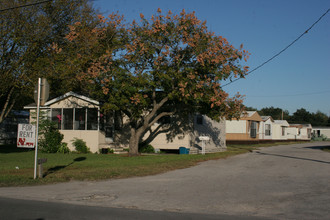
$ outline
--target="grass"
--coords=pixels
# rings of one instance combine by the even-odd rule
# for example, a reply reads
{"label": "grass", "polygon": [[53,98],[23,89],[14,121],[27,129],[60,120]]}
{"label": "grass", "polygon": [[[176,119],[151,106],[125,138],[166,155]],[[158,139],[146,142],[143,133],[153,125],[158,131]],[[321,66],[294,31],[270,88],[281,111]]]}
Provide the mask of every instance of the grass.
{"label": "grass", "polygon": [[187,168],[195,165],[202,161],[222,159],[239,154],[250,152],[260,147],[274,146],[274,144],[243,145],[234,145],[228,146],[228,151],[203,155],[177,155],[171,154],[145,155],[137,157],[129,157],[126,155],[102,154],[58,154],[50,154],[38,152],[38,158],[47,158],[47,162],[43,164],[44,178],[33,179],[34,171],[34,150],[18,149],[15,146],[0,146],[0,161],[1,165],[0,172],[0,187],[9,186],[19,186],[48,184],[61,182],[65,182],[73,180],[98,180],[153,175],[166,172],[177,169]]}

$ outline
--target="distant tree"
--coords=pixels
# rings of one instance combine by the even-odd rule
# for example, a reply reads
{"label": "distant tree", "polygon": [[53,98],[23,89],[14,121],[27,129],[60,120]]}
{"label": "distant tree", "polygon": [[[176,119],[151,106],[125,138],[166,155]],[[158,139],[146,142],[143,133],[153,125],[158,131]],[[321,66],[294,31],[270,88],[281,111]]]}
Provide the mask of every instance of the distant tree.
{"label": "distant tree", "polygon": [[252,107],[247,107],[246,105],[245,110],[248,111],[258,111],[256,108]]}
{"label": "distant tree", "polygon": [[262,108],[258,113],[263,116],[270,116],[275,120],[281,120],[283,115],[283,120],[285,120],[289,119],[289,112],[280,108],[276,108],[272,106],[270,107]]}
{"label": "distant tree", "polygon": [[315,112],[317,113],[312,113],[311,115],[311,119],[310,123],[314,126],[327,126],[328,124],[328,120],[329,120],[328,116],[320,111]]}
{"label": "distant tree", "polygon": [[71,33],[67,37],[73,44],[89,37],[94,45],[88,44],[84,51],[94,50],[96,45],[100,54],[90,62],[86,59],[87,70],[80,74],[79,80],[89,83],[85,87],[100,99],[104,100],[104,110],[115,110],[123,112],[128,118],[128,122],[130,129],[130,137],[129,141],[130,155],[138,155],[138,145],[147,131],[152,134],[159,131],[151,129],[155,122],[167,116],[175,116],[180,115],[182,119],[193,113],[199,112],[217,120],[224,116],[228,118],[239,117],[242,111],[242,100],[239,94],[232,98],[221,88],[220,81],[235,77],[244,77],[248,68],[239,66],[239,61],[248,57],[249,53],[241,48],[236,50],[226,39],[207,30],[206,23],[197,19],[194,13],[187,13],[183,10],[179,15],[173,15],[171,10],[164,16],[159,8],[157,12],[149,21],[140,13],[141,22],[134,21],[130,24],[124,24],[122,17],[114,13],[107,18],[99,15],[100,26],[87,33],[80,23],[76,23],[71,29]]}
{"label": "distant tree", "polygon": [[290,123],[300,123],[302,124],[311,123],[312,118],[312,114],[305,109],[303,108],[296,110],[295,114],[294,112],[291,118],[290,116]]}
{"label": "distant tree", "polygon": [[[33,96],[33,89],[38,77],[45,77],[50,71],[50,65],[49,49],[64,42],[64,37],[70,30],[68,26],[83,18],[88,19],[85,12],[92,11],[86,0],[56,0],[49,2],[32,6],[14,8],[31,2],[33,1],[19,0],[1,0],[1,9],[9,8],[13,9],[0,12],[0,123],[4,120],[14,106],[19,103],[16,101],[23,96]],[[66,83],[68,78],[61,80]]]}

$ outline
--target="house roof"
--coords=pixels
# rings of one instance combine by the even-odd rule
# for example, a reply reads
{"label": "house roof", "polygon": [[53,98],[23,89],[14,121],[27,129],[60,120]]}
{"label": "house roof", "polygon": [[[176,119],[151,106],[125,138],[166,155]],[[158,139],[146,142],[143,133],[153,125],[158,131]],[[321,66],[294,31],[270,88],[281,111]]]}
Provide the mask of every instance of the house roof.
{"label": "house roof", "polygon": [[261,117],[264,122],[270,119],[273,123],[274,122],[273,118],[270,116],[261,116]]}
{"label": "house roof", "polygon": [[289,127],[289,123],[285,120],[274,120],[274,123],[278,124],[282,126]]}
{"label": "house roof", "polygon": [[258,113],[257,111],[248,111],[244,112],[241,116],[240,120],[249,120],[258,121],[262,121],[262,119]]}
{"label": "house roof", "polygon": [[290,124],[289,127],[294,127],[301,128],[305,127],[306,128],[312,128],[311,124]]}
{"label": "house roof", "polygon": [[48,106],[55,103],[67,98],[71,96],[81,99],[88,102],[92,103],[96,105],[99,105],[99,102],[88,97],[74,93],[74,92],[71,91],[63,95],[48,101],[45,104],[45,106]]}
{"label": "house roof", "polygon": [[[49,106],[55,103],[72,96],[80,99],[85,101],[96,105],[100,105],[101,104],[97,101],[85,96],[77,94],[71,91],[63,95],[56,98],[50,100],[45,103],[45,105],[40,107],[41,108],[45,108],[45,109],[49,108]],[[36,103],[32,103],[23,107],[25,108],[23,109],[32,109],[37,108],[37,107]]]}

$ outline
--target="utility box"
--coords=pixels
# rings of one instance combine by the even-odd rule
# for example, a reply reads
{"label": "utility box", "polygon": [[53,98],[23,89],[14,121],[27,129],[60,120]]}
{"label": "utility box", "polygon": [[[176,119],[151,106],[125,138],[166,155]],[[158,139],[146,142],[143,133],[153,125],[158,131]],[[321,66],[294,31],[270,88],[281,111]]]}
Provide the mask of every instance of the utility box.
{"label": "utility box", "polygon": [[189,148],[181,147],[179,149],[179,153],[182,154],[189,154],[190,149]]}

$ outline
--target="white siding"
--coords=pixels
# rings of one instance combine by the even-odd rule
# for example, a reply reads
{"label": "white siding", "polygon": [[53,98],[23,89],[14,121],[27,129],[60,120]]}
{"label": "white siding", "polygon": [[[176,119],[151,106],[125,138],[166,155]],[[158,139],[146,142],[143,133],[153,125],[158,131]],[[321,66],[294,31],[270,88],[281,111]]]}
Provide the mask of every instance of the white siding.
{"label": "white siding", "polygon": [[235,120],[229,121],[231,120],[226,120],[226,133],[235,133],[246,134],[247,132],[246,120],[238,120],[240,121]]}

